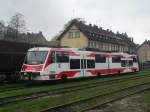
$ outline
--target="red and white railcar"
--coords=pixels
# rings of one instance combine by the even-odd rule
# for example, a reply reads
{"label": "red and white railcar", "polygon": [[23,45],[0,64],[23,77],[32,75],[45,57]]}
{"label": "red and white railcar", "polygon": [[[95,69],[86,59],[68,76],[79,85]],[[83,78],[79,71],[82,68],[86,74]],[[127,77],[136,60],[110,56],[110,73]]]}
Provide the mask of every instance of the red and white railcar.
{"label": "red and white railcar", "polygon": [[87,51],[79,50],[75,48],[53,48],[40,47],[36,48],[32,48],[28,50],[21,72],[22,79],[27,80],[25,79],[38,80],[53,80],[58,79],[73,78],[84,77],[101,75],[105,75],[118,73],[122,73],[139,71],[139,69],[136,55],[126,54],[128,53],[117,52],[111,53],[105,52]]}

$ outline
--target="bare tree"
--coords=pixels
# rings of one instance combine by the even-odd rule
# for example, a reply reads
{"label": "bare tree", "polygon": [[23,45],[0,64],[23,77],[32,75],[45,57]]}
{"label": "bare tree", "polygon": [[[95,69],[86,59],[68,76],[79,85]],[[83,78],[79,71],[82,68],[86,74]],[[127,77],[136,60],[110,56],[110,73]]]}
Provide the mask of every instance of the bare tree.
{"label": "bare tree", "polygon": [[4,37],[5,29],[5,22],[2,20],[0,20],[0,38],[3,38]]}
{"label": "bare tree", "polygon": [[24,19],[24,15],[22,15],[22,14],[17,12],[17,13],[14,14],[14,16],[12,16],[10,22],[8,23],[8,27],[12,29],[13,29],[13,32],[14,30],[17,38],[18,34],[18,33],[22,33],[26,31],[26,23]]}

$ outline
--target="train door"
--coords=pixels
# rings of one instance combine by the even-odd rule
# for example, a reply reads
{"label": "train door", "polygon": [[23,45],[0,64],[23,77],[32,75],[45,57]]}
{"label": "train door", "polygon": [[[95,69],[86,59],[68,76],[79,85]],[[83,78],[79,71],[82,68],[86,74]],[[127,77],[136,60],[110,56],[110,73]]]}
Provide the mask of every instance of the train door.
{"label": "train door", "polygon": [[47,72],[43,74],[47,74],[46,73],[50,74],[49,77],[49,79],[54,79],[58,69],[57,65],[56,61],[57,63],[56,56],[56,52],[54,51],[50,51],[46,64],[47,63],[46,67],[47,66],[44,71],[45,72]]}
{"label": "train door", "polygon": [[80,63],[81,61],[80,66],[81,73],[83,77],[86,76],[87,72],[87,62],[86,55],[83,51],[81,55],[81,59]]}
{"label": "train door", "polygon": [[87,61],[86,61],[84,52],[82,52],[80,58],[80,71],[82,76],[84,77],[86,74]]}
{"label": "train door", "polygon": [[110,64],[111,60],[109,59],[111,59],[109,55],[106,59],[107,59],[106,62],[108,65],[107,64],[108,68],[108,73],[106,74],[110,74],[111,70],[110,72]]}
{"label": "train door", "polygon": [[82,66],[81,67],[82,64],[80,63],[83,63],[82,59],[83,61],[83,57],[81,53],[77,52],[76,51],[76,55],[79,55],[77,56],[71,57],[69,58],[70,62],[69,60],[70,65],[70,69],[72,73],[73,71],[75,73],[75,77],[83,77],[83,70],[81,70]]}
{"label": "train door", "polygon": [[87,60],[85,59],[81,59],[81,67],[80,65],[81,69],[81,73],[83,77],[86,76],[87,66]]}
{"label": "train door", "polygon": [[82,73],[84,77],[89,76],[93,76],[95,73],[95,56],[91,56],[91,53],[85,53],[81,56],[83,56],[81,62],[81,73]]}

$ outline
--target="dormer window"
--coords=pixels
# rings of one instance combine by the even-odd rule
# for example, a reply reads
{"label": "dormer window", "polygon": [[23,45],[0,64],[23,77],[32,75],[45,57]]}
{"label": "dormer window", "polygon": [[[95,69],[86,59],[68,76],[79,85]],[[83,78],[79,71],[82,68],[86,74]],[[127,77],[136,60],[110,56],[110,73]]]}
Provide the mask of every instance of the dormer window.
{"label": "dormer window", "polygon": [[74,31],[76,32],[68,32],[68,37],[71,38],[79,38],[80,36],[80,32],[78,31]]}
{"label": "dormer window", "polygon": [[93,38],[95,36],[94,32],[93,34]]}
{"label": "dormer window", "polygon": [[81,32],[77,31],[75,33],[75,38],[80,38],[80,33]]}
{"label": "dormer window", "polygon": [[68,36],[69,38],[73,38],[73,32],[68,32]]}

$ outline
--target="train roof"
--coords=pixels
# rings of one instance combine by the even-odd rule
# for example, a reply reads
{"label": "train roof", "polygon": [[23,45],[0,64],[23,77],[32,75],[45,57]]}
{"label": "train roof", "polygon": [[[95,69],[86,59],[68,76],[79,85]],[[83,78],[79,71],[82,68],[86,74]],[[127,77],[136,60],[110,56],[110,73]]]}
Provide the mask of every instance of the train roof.
{"label": "train roof", "polygon": [[97,51],[91,51],[85,50],[81,49],[83,50],[76,48],[56,48],[42,47],[35,47],[28,50],[29,51],[38,51],[36,50],[43,51],[48,51],[52,50],[57,51],[61,51],[76,52],[80,52],[78,53],[84,52],[94,54],[111,55],[117,56],[132,57],[136,57],[136,55],[134,54],[130,54],[122,52],[111,52]]}
{"label": "train roof", "polygon": [[51,50],[60,51],[67,51],[65,50],[69,51],[68,50],[74,51],[78,51],[78,48],[57,48],[43,47],[33,47],[35,48],[31,48],[27,51],[38,51],[36,50],[45,51],[46,50],[47,51]]}
{"label": "train roof", "polygon": [[33,47],[35,48],[31,48],[27,51],[48,51],[52,48],[44,47]]}

